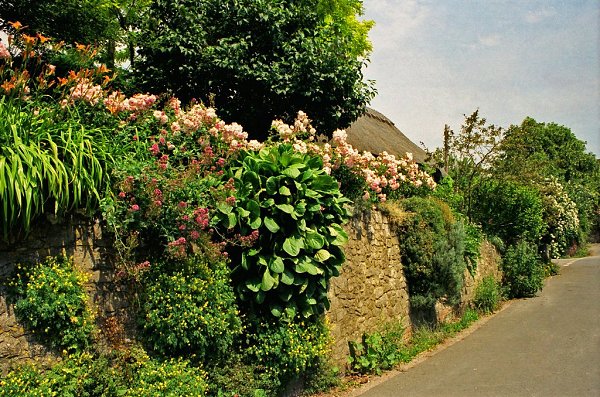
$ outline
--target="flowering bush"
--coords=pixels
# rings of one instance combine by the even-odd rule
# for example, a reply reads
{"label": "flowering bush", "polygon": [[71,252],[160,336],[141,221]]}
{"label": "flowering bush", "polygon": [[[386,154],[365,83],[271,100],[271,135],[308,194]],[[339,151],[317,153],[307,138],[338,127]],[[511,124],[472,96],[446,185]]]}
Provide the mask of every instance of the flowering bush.
{"label": "flowering bush", "polygon": [[[369,152],[360,152],[347,142],[347,133],[342,130],[338,130],[333,133],[332,145],[328,143],[320,144],[315,142],[315,131],[305,113],[300,111],[292,127],[280,121],[273,121],[272,128],[282,143],[291,143],[295,150],[301,153],[310,153],[322,157],[326,172],[334,176],[342,176],[346,170],[364,182],[364,189],[361,194],[363,199],[373,201],[384,201],[391,195],[395,197],[406,195],[414,195],[419,188],[434,189],[436,185],[432,177],[420,169],[417,163],[413,161],[412,154],[407,153],[405,158],[398,159],[384,151],[377,157]],[[346,178],[338,178],[341,183],[341,191],[348,196],[357,196],[356,192],[351,191],[353,186],[345,186]]]}
{"label": "flowering bush", "polygon": [[547,225],[547,229],[542,238],[542,244],[547,244],[549,251],[548,253],[550,258],[557,258],[566,254],[568,250],[577,240],[580,228],[577,206],[556,178],[551,178],[541,188],[543,208],[543,218]]}
{"label": "flowering bush", "polygon": [[241,331],[241,324],[235,303],[235,297],[229,282],[229,270],[223,261],[208,262],[204,257],[194,257],[187,260],[185,266],[179,266],[181,270],[173,270],[171,264],[160,266],[150,274],[152,281],[146,286],[142,307],[143,314],[141,324],[146,338],[153,350],[164,355],[197,355],[201,360],[215,362],[226,354],[231,347],[235,338]]}
{"label": "flowering bush", "polygon": [[82,350],[90,344],[92,335],[95,328],[93,314],[88,305],[84,285],[87,280],[86,276],[75,268],[71,261],[63,257],[49,258],[44,262],[28,269],[20,266],[14,284],[16,288],[17,298],[15,306],[15,314],[20,321],[43,341],[48,342],[52,347],[69,351],[74,350]]}

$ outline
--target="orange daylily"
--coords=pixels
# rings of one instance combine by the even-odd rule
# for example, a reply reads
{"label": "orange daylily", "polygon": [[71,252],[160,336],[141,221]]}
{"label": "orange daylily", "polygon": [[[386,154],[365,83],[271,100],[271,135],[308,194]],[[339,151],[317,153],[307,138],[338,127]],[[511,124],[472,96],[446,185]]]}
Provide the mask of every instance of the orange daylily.
{"label": "orange daylily", "polygon": [[39,33],[38,32],[37,36],[39,39],[41,43],[45,43],[47,41],[51,39],[47,37],[46,37]]}
{"label": "orange daylily", "polygon": [[60,86],[63,86],[67,84],[68,83],[68,79],[67,78],[57,77],[58,83],[59,81]]}
{"label": "orange daylily", "polygon": [[26,34],[23,34],[22,36],[27,46],[33,46],[37,40],[36,37],[30,36]]}
{"label": "orange daylily", "polygon": [[11,78],[11,81],[6,81],[1,85],[0,86],[4,91],[8,93],[13,89],[15,88],[15,85]]}
{"label": "orange daylily", "polygon": [[14,29],[18,30],[22,27],[24,26],[18,21],[15,22],[9,22],[9,23]]}

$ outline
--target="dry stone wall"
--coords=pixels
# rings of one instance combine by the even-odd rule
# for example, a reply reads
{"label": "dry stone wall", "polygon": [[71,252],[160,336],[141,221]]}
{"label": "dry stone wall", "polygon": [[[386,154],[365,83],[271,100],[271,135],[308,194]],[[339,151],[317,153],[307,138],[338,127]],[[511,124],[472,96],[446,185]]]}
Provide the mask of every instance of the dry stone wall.
{"label": "dry stone wall", "polygon": [[113,270],[110,241],[103,239],[101,225],[82,217],[76,217],[66,220],[58,220],[49,216],[48,220],[39,223],[25,240],[15,244],[0,242],[0,373],[4,372],[12,365],[33,360],[46,361],[53,359],[53,354],[41,345],[36,343],[31,335],[19,325],[15,318],[12,306],[8,301],[6,281],[13,271],[16,264],[21,263],[43,261],[46,257],[64,254],[73,258],[75,264],[90,276],[86,289],[100,320],[115,315],[124,315],[127,305],[126,292],[113,279]]}
{"label": "dry stone wall", "polygon": [[373,211],[353,219],[346,227],[349,237],[349,242],[345,247],[346,259],[339,277],[331,280],[329,296],[330,296],[331,306],[327,314],[334,343],[332,350],[334,360],[342,366],[345,362],[349,353],[348,341],[360,340],[364,332],[372,332],[389,322],[401,322],[408,328],[410,324],[409,315],[408,289],[400,261],[400,249],[397,236],[390,222],[381,212]]}
{"label": "dry stone wall", "polygon": [[[354,218],[345,226],[349,236],[349,242],[345,248],[346,260],[339,277],[332,279],[329,292],[331,307],[327,314],[333,340],[332,356],[342,369],[349,354],[348,342],[359,340],[365,332],[372,332],[391,322],[403,324],[409,336],[412,326],[409,305],[408,289],[401,263],[400,245],[391,221],[379,211],[371,211]],[[36,261],[62,253],[72,257],[77,266],[90,275],[90,281],[86,287],[93,305],[98,311],[98,319],[116,317],[122,322],[127,322],[127,290],[115,281],[111,242],[103,238],[100,224],[76,217],[64,222],[47,221],[40,224],[26,240],[17,244],[0,243],[0,281],[5,280],[12,272],[17,263]],[[0,282],[0,373],[6,372],[10,365],[33,360],[40,361],[49,361],[53,359],[53,355],[33,339],[18,323],[7,299],[6,288]],[[482,255],[475,274],[465,273],[465,285],[463,293],[463,305],[471,300],[477,285],[484,276],[492,273],[498,280],[501,276],[498,269],[499,257],[491,244],[485,242],[482,246]],[[439,305],[437,312],[438,320],[446,319],[453,314],[452,308]]]}

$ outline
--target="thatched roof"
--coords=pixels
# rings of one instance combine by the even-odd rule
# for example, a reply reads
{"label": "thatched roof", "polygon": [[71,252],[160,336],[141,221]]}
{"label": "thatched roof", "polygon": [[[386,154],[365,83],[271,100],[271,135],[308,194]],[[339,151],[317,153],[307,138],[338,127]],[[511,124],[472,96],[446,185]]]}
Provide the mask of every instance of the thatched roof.
{"label": "thatched roof", "polygon": [[412,153],[414,160],[420,163],[424,163],[426,156],[425,151],[410,140],[396,127],[392,121],[380,113],[368,107],[366,113],[354,122],[346,131],[348,135],[347,140],[352,146],[360,151],[368,151],[374,154],[378,154],[384,151],[397,157],[404,157],[408,151]]}

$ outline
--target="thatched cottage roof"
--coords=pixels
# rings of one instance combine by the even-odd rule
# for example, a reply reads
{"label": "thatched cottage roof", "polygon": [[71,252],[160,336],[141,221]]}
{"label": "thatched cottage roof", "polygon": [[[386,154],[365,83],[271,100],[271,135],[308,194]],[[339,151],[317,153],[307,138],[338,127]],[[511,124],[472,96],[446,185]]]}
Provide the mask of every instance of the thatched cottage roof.
{"label": "thatched cottage roof", "polygon": [[352,146],[360,151],[369,151],[374,154],[378,154],[384,151],[397,157],[404,157],[408,151],[412,153],[414,160],[419,163],[424,163],[427,156],[425,151],[410,140],[394,125],[394,123],[382,114],[368,107],[366,113],[354,122],[346,131],[348,135],[347,140]]}

